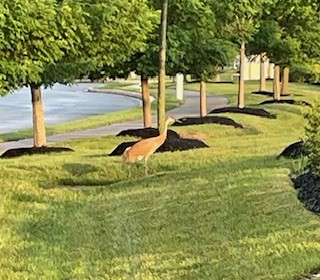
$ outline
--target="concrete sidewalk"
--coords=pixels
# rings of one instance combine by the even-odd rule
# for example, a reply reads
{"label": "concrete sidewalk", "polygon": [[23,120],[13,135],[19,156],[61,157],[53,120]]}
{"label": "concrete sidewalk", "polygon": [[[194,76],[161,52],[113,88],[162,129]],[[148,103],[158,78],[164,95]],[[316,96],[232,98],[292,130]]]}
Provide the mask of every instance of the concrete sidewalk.
{"label": "concrete sidewalk", "polygon": [[[114,124],[97,128],[83,130],[83,131],[72,132],[63,134],[52,135],[47,137],[48,144],[63,141],[80,138],[110,135],[115,135],[121,131],[127,129],[143,128],[143,120],[136,120],[134,121],[129,121],[127,122]],[[168,111],[167,114],[173,115],[176,118],[188,117],[195,116],[199,116],[200,106],[199,99],[199,93],[197,92],[184,90],[184,103],[178,107]],[[0,149],[1,153],[2,153],[9,149],[27,147],[33,147],[33,139],[24,139],[24,140],[4,142],[0,144]],[[207,95],[207,104],[208,112],[216,108],[223,107],[228,104],[228,98],[221,96]],[[113,91],[108,89],[105,93],[119,93],[117,90]],[[154,116],[153,121],[153,126],[156,127],[156,119]],[[129,92],[128,95],[133,94]]]}

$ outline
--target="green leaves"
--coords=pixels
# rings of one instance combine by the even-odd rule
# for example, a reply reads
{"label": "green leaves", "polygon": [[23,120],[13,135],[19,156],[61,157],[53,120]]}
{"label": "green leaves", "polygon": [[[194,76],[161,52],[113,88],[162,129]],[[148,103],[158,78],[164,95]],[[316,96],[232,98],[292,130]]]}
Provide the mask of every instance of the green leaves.
{"label": "green leaves", "polygon": [[[280,39],[285,41],[283,42],[277,42],[278,48],[279,48],[276,55],[276,59],[283,63],[282,61],[289,55],[287,63],[291,63],[299,61],[306,61],[320,58],[319,50],[320,46],[320,20],[319,7],[320,9],[319,1],[311,0],[300,1],[294,0],[285,1],[279,0],[269,5],[270,13],[269,19],[272,16],[279,26],[280,34]],[[284,51],[280,60],[279,57],[282,51]]]}
{"label": "green leaves", "polygon": [[155,23],[156,15],[153,11],[148,8],[146,0],[122,1],[124,0],[113,0],[106,3],[103,1],[94,1],[88,0],[85,9],[93,17],[86,18],[93,34],[92,39],[85,43],[89,50],[90,55],[95,57],[100,61],[98,66],[108,65],[112,66],[117,63],[125,61],[129,56],[138,51],[142,51],[146,46],[145,42]]}
{"label": "green leaves", "polygon": [[216,15],[210,5],[206,1],[188,0],[186,1],[173,1],[170,7],[168,33],[168,69],[171,74],[175,74],[175,72],[179,72],[192,74],[196,77],[202,77],[206,79],[216,73],[218,65],[226,65],[229,61],[228,55],[230,52],[228,48],[233,44],[222,39],[219,32],[217,32],[217,22]]}
{"label": "green leaves", "polygon": [[275,20],[261,20],[258,32],[254,35],[253,39],[247,46],[247,52],[251,54],[257,54],[261,53],[266,52],[270,49],[270,47],[274,45],[277,39],[279,39],[281,35],[279,27]]}
{"label": "green leaves", "polygon": [[257,23],[262,13],[263,4],[263,0],[256,1],[250,0],[239,1],[229,0],[224,0],[217,3],[213,3],[213,8],[219,20],[219,24],[223,29],[229,33],[230,38],[238,43],[246,42],[245,43],[250,41],[257,28]]}
{"label": "green leaves", "polygon": [[77,1],[73,0],[4,0],[0,5],[0,74],[0,90],[3,94],[15,88],[32,83],[50,85],[56,82],[67,83],[71,82],[80,75],[103,65],[113,65],[126,60],[134,52],[143,50],[148,35],[153,28],[156,17],[156,13],[149,9],[147,5],[148,0],[133,0],[129,1],[119,0],[104,1],[88,0]]}
{"label": "green leaves", "polygon": [[46,64],[49,63],[54,63],[63,57],[64,53],[67,51],[70,40],[69,36],[62,36],[58,23],[61,16],[58,4],[53,0],[26,1],[18,0],[4,0],[2,3],[3,15],[2,19],[3,24],[0,27],[1,40],[3,44],[0,48],[0,56],[2,60],[2,73],[6,73],[6,80],[1,80],[0,85],[3,91],[31,83],[41,83],[42,79],[41,75]]}
{"label": "green leaves", "polygon": [[313,104],[311,110],[310,110],[304,115],[306,120],[307,120],[307,124],[305,128],[305,132],[307,139],[305,143],[305,145],[307,149],[307,153],[309,161],[309,162],[314,170],[320,175],[320,100],[316,100]]}

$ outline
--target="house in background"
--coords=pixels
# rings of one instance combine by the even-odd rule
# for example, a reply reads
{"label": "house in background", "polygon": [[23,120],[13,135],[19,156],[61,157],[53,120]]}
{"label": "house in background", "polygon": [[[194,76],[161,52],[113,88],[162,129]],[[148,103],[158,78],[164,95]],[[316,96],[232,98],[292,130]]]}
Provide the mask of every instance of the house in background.
{"label": "house in background", "polygon": [[[260,80],[260,68],[261,64],[260,55],[254,55],[246,57],[246,59],[244,69],[244,80],[248,81],[251,80]],[[274,63],[270,63],[269,59],[266,59],[264,63],[265,71],[265,78],[268,79],[273,79],[274,77]],[[239,69],[239,56],[237,56],[234,62],[233,67],[235,69]],[[232,75],[232,82],[238,82],[239,74],[240,73],[237,73]]]}

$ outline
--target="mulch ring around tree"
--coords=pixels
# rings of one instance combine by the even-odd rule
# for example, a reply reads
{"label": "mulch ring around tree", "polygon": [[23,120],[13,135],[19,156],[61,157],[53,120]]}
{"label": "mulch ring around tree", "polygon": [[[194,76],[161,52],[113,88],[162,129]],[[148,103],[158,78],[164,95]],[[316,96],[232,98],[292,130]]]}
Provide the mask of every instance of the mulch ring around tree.
{"label": "mulch ring around tree", "polygon": [[273,119],[277,119],[277,115],[273,113],[271,113],[265,110],[266,109],[258,108],[245,107],[243,108],[235,107],[229,106],[231,107],[226,107],[215,109],[211,111],[210,110],[210,114],[223,113],[236,113],[247,114],[262,117]]}
{"label": "mulch ring around tree", "polygon": [[[195,139],[182,138],[178,133],[168,129],[167,138],[163,145],[158,148],[157,152],[180,151],[198,148],[204,148],[209,147],[203,141]],[[154,128],[145,128],[143,129],[133,129],[121,131],[117,136],[132,136],[142,138],[144,139],[157,136],[159,135],[158,130]],[[127,142],[123,142],[116,147],[108,156],[115,156],[122,155],[126,148],[132,146],[139,141],[129,141]]]}
{"label": "mulch ring around tree", "polygon": [[287,158],[296,159],[301,157],[306,156],[306,149],[303,144],[303,141],[298,141],[293,143],[288,146],[279,154],[277,158],[283,157]]}
{"label": "mulch ring around tree", "polygon": [[[274,93],[269,91],[255,91],[250,94],[255,94],[269,96],[274,96]],[[288,96],[288,94],[284,93],[285,94],[281,94],[281,96]]]}
{"label": "mulch ring around tree", "polygon": [[[116,136],[130,136],[144,139],[152,137],[155,137],[159,135],[159,133],[157,129],[149,127],[150,128],[134,129],[130,129],[124,130],[118,133]],[[168,129],[167,134],[167,138],[178,138],[180,137],[178,133],[172,130]]]}
{"label": "mulch ring around tree", "polygon": [[18,157],[26,155],[43,154],[53,153],[66,152],[71,152],[75,151],[69,148],[61,147],[51,147],[43,146],[41,147],[30,147],[18,148],[10,149],[4,152],[1,156],[1,158],[11,158]]}
{"label": "mulch ring around tree", "polygon": [[311,170],[307,170],[306,172],[295,178],[291,178],[292,181],[294,185],[294,187],[298,192],[298,198],[303,204],[307,209],[315,213],[320,214],[320,176]]}
{"label": "mulch ring around tree", "polygon": [[229,118],[225,117],[215,116],[206,116],[204,117],[190,117],[180,118],[179,121],[174,123],[173,126],[185,126],[192,125],[207,124],[214,123],[222,125],[227,125],[232,126],[236,128],[243,128],[243,126]]}
{"label": "mulch ring around tree", "polygon": [[280,100],[267,100],[260,103],[259,105],[272,104],[276,103],[279,104],[287,104],[296,105],[311,106],[310,103],[309,103],[305,101],[298,101],[291,99],[282,99]]}

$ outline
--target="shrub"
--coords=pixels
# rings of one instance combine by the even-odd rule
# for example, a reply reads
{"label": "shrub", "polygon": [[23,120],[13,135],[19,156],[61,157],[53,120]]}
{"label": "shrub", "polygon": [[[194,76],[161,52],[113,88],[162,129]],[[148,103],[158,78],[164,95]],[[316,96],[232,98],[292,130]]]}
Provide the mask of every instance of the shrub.
{"label": "shrub", "polygon": [[307,82],[311,83],[318,82],[320,81],[320,65],[318,64],[293,64],[290,69],[290,81],[295,82]]}
{"label": "shrub", "polygon": [[305,128],[306,140],[305,144],[307,151],[307,155],[311,166],[320,176],[320,100],[316,100],[312,105],[311,109],[303,115],[307,121],[307,124]]}

